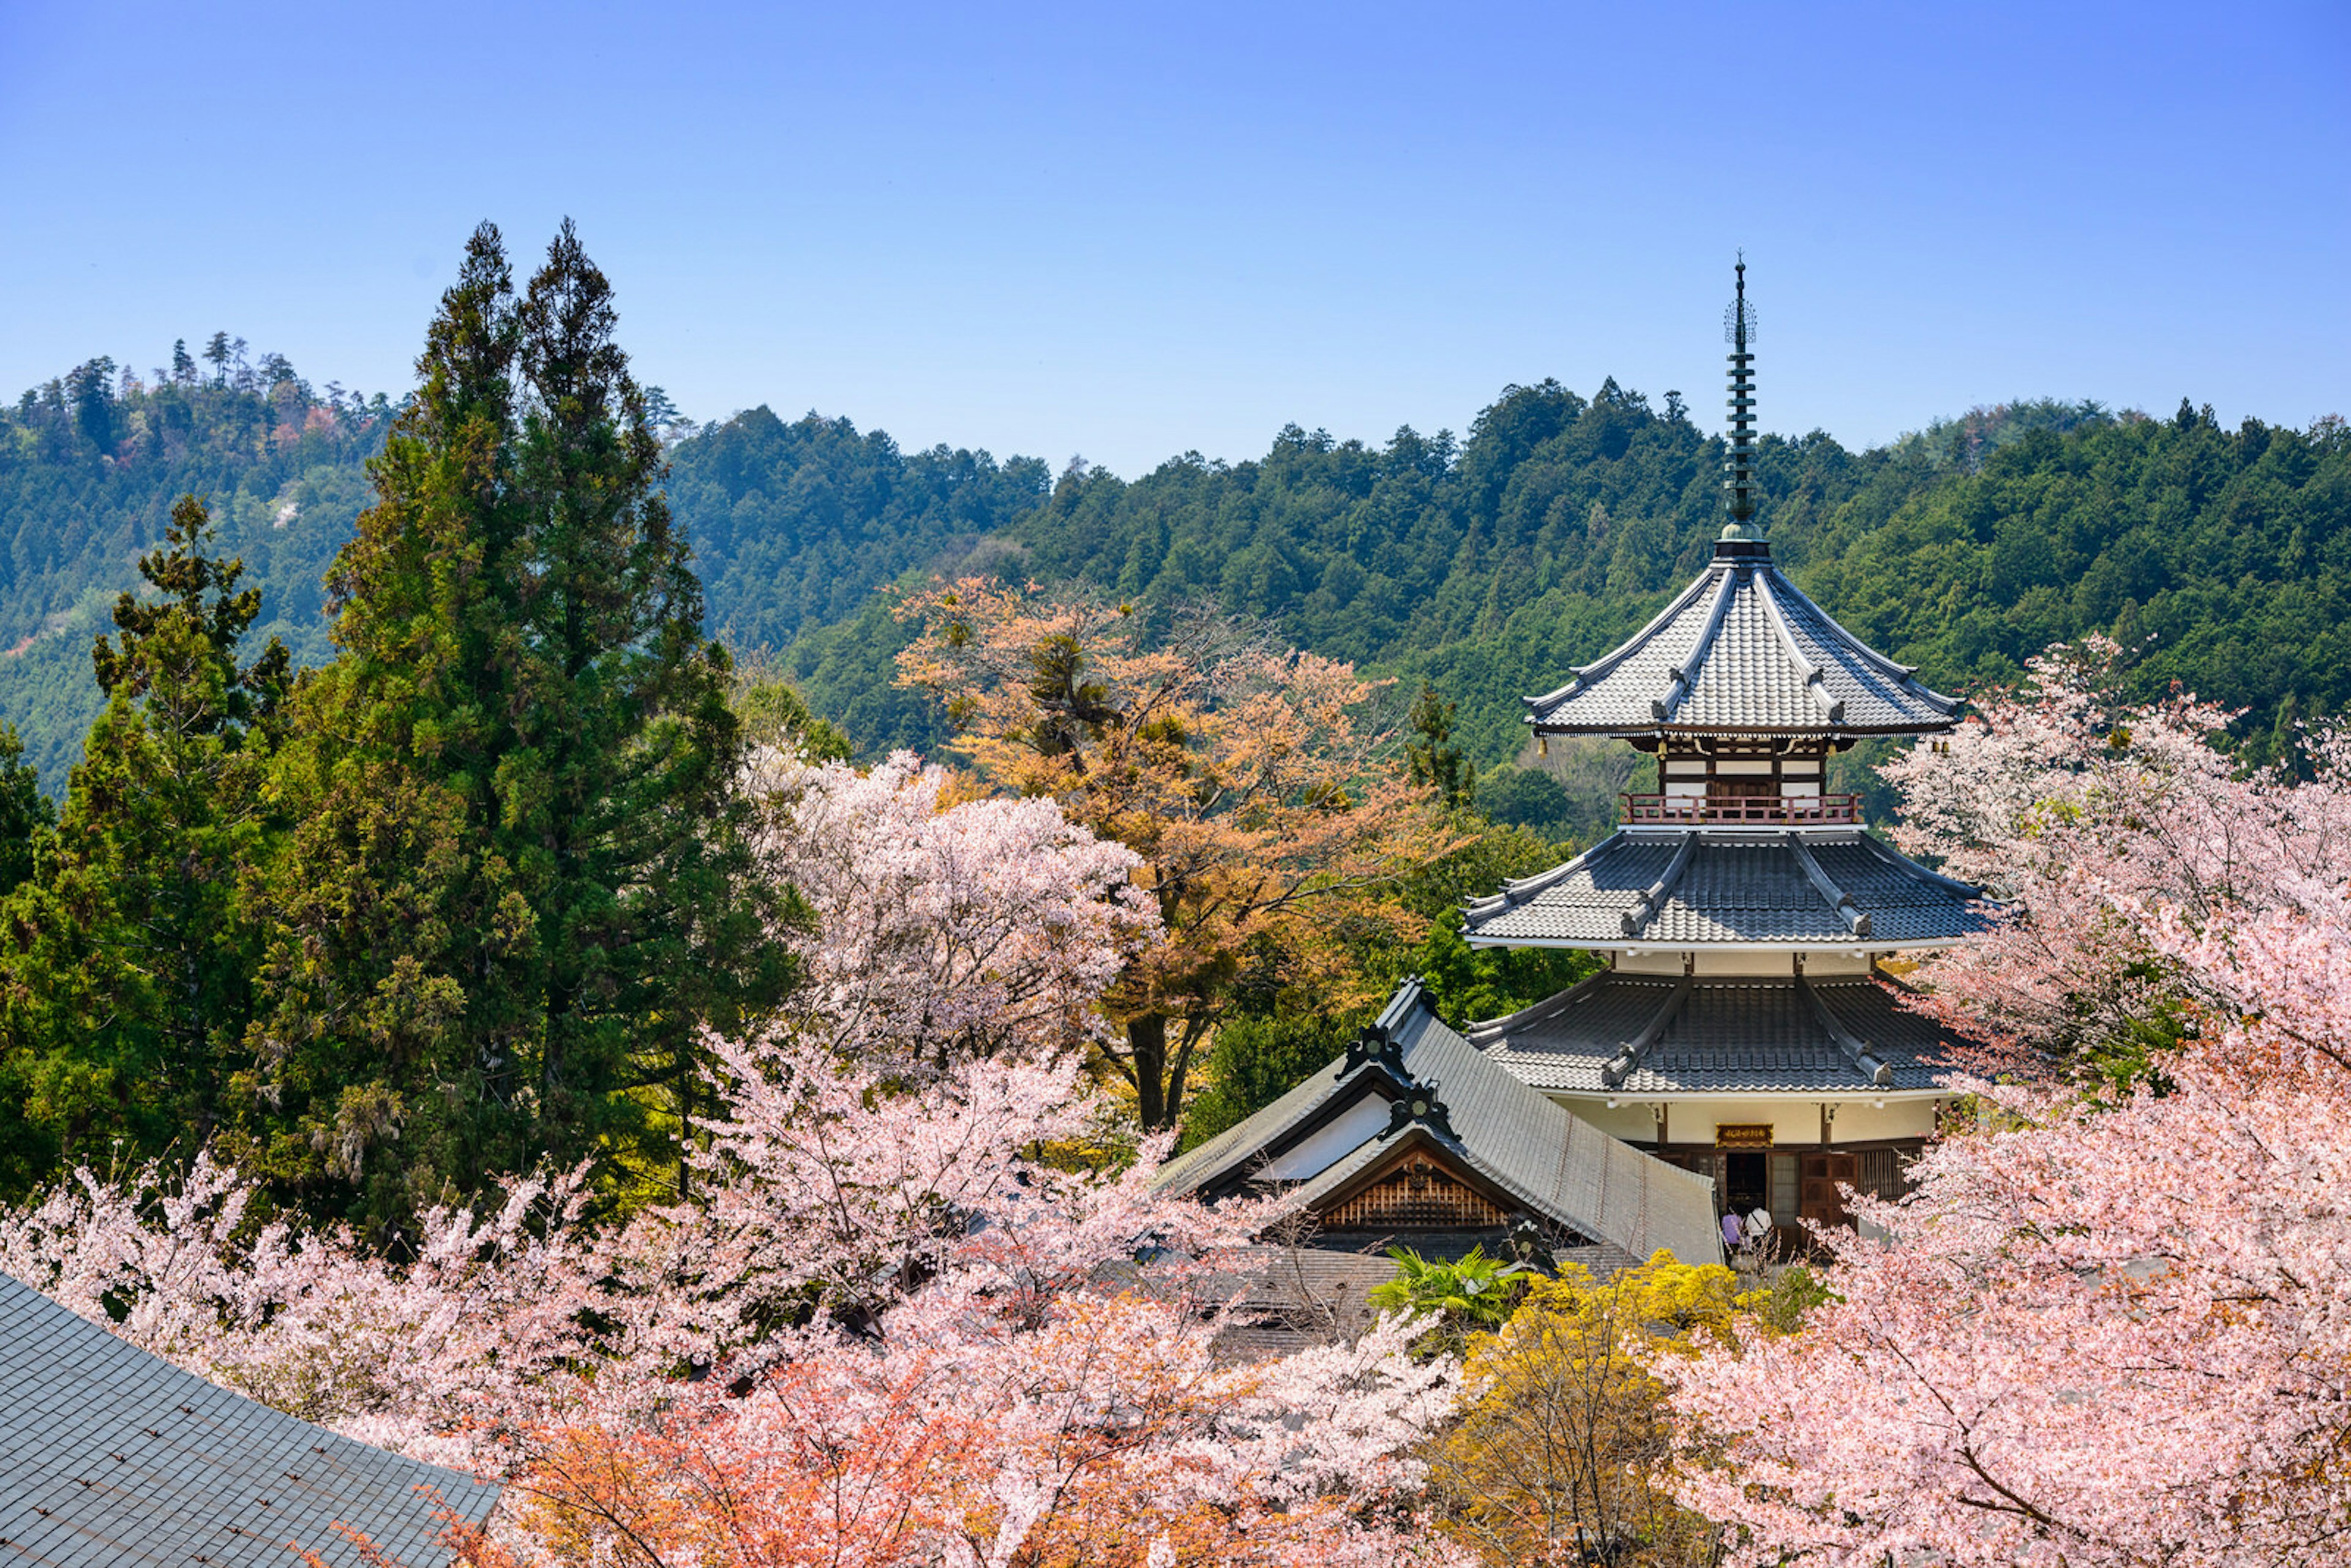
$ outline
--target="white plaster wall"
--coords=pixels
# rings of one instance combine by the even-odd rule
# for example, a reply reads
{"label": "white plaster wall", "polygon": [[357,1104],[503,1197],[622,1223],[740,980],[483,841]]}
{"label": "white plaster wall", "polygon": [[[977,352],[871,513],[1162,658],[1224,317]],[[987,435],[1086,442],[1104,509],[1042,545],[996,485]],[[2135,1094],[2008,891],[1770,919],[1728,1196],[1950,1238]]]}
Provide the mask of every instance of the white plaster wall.
{"label": "white plaster wall", "polygon": [[[1820,1100],[1708,1098],[1674,1101],[1669,1104],[1667,1135],[1673,1144],[1711,1145],[1719,1124],[1772,1124],[1775,1146],[1815,1148],[1820,1141]],[[1831,1129],[1833,1144],[1922,1137],[1932,1133],[1938,1100],[1888,1101],[1882,1110],[1869,1098],[1832,1099],[1838,1110]],[[1604,1098],[1554,1095],[1558,1102],[1579,1118],[1625,1142],[1654,1142],[1657,1131],[1649,1101],[1624,1098],[1611,1110]]]}
{"label": "white plaster wall", "polygon": [[1695,975],[1698,977],[1791,977],[1793,973],[1793,955],[1787,952],[1758,951],[1712,951],[1701,949],[1696,953]]}
{"label": "white plaster wall", "polygon": [[1389,1124],[1392,1115],[1389,1101],[1375,1093],[1368,1093],[1322,1128],[1268,1164],[1260,1174],[1265,1180],[1304,1180],[1318,1174],[1353,1152]]}
{"label": "white plaster wall", "polygon": [[1864,1097],[1841,1102],[1832,1126],[1833,1140],[1839,1143],[1924,1137],[1933,1133],[1937,1108],[1944,1102],[1940,1098],[1911,1101],[1889,1100],[1881,1110],[1873,1100]]}
{"label": "white plaster wall", "polygon": [[1622,1101],[1616,1109],[1609,1110],[1604,1099],[1554,1096],[1570,1113],[1624,1142],[1646,1143],[1656,1140],[1656,1122],[1646,1102]]}

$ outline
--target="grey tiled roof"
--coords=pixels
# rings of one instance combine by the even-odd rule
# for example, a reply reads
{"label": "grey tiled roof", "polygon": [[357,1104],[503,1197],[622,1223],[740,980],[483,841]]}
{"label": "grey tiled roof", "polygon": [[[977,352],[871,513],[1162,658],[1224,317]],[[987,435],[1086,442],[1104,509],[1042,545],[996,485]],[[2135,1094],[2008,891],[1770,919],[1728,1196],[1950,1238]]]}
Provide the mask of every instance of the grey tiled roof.
{"label": "grey tiled roof", "polygon": [[[1979,891],[1939,876],[1856,829],[1812,829],[1786,831],[1694,828],[1618,832],[1562,866],[1515,883],[1468,906],[1463,935],[1472,944],[1551,943],[1597,947],[1701,946],[1724,942],[1891,947],[1954,942],[1987,928]],[[1808,856],[1822,875],[1816,879],[1803,862]]]}
{"label": "grey tiled roof", "polygon": [[347,1439],[220,1388],[132,1345],[11,1277],[0,1273],[0,1568],[17,1563],[80,1568],[125,1563],[285,1568],[299,1560],[292,1542],[336,1565],[359,1563],[360,1552],[332,1527],[339,1522],[361,1532],[402,1568],[440,1568],[448,1558],[430,1487],[458,1517],[480,1523],[497,1497],[496,1487]]}
{"label": "grey tiled roof", "polygon": [[1692,981],[1677,1010],[1619,1084],[1606,1082],[1608,1064],[1665,1009],[1682,983],[1672,977],[1607,973],[1516,1015],[1472,1026],[1468,1036],[1492,1062],[1530,1086],[1547,1091],[1630,1095],[1750,1092],[1921,1090],[1938,1088],[1951,1036],[1923,1016],[1899,1006],[1886,987],[1868,978],[1812,980],[1808,986],[1839,1027],[1891,1071],[1876,1083],[1830,1031],[1795,979]]}
{"label": "grey tiled roof", "polygon": [[1641,632],[1549,695],[1527,698],[1529,722],[1542,733],[1648,736],[1661,732],[1715,734],[1758,730],[1779,734],[1919,734],[1950,728],[1959,704],[1918,684],[1913,671],[1872,651],[1830,618],[1771,564],[1767,548],[1755,540],[1719,545],[1719,557]]}
{"label": "grey tiled roof", "polygon": [[[1685,1261],[1715,1261],[1720,1253],[1710,1181],[1645,1155],[1581,1120],[1513,1075],[1435,1017],[1416,980],[1405,983],[1374,1027],[1397,1045],[1408,1081],[1432,1091],[1447,1113],[1442,1127],[1416,1123],[1373,1135],[1295,1189],[1311,1208],[1413,1136],[1427,1136],[1531,1212],[1637,1260],[1665,1247]],[[1346,1071],[1343,1060],[1225,1134],[1162,1168],[1159,1186],[1213,1196],[1243,1184],[1266,1155],[1290,1145],[1327,1111],[1394,1088],[1377,1061]]]}
{"label": "grey tiled roof", "polygon": [[1155,1185],[1184,1192],[1208,1186],[1217,1176],[1242,1169],[1257,1159],[1272,1142],[1337,1099],[1343,1080],[1343,1060],[1335,1060],[1275,1101],[1202,1145],[1168,1161],[1155,1176]]}

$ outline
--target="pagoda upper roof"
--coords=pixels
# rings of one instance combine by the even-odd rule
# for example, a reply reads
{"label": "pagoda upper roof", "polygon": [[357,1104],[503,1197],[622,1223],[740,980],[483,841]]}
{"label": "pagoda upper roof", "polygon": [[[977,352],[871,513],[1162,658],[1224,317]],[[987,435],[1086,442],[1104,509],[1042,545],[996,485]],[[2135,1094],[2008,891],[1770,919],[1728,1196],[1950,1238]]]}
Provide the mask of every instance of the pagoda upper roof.
{"label": "pagoda upper roof", "polygon": [[1609,949],[1729,946],[1781,948],[1908,948],[1953,945],[1988,928],[1982,890],[1942,876],[1855,828],[1780,830],[1697,828],[1622,830],[1573,860],[1467,904],[1463,936],[1476,946],[1549,946]]}
{"label": "pagoda upper roof", "polygon": [[1807,598],[1772,563],[1763,540],[1725,538],[1705,570],[1634,637],[1602,659],[1575,670],[1569,683],[1542,696],[1526,698],[1529,723],[1540,733],[1629,737],[1667,734],[1869,736],[1937,733],[1953,727],[1960,702],[1921,685],[1912,670],[1868,648]]}

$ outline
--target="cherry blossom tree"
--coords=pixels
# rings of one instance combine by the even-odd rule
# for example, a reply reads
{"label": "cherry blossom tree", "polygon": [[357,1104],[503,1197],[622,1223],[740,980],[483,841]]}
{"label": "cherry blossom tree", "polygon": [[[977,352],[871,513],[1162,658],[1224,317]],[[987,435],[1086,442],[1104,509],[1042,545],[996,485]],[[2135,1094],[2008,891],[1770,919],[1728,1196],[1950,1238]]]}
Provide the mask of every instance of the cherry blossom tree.
{"label": "cherry blossom tree", "polygon": [[[2153,1021],[2172,1033],[2164,1013],[2180,990],[2166,959],[2147,942],[2139,911],[2159,902],[2201,922],[2220,911],[2295,906],[2351,876],[2351,794],[2339,788],[2304,789],[2279,770],[2247,773],[2211,744],[2232,716],[2186,693],[2136,706],[2118,697],[2120,648],[2095,636],[2033,660],[2023,689],[1979,696],[1975,715],[1937,749],[1916,747],[1883,768],[1903,802],[1893,837],[1906,852],[1937,857],[1950,874],[1982,885],[2010,904],[1988,938],[1936,959],[1926,1009],[1963,1032],[2002,1048],[1979,1066],[2032,1070],[2129,1042]],[[2324,733],[2305,737],[2305,752],[2324,780],[2340,778],[2347,759],[2345,738]]]}
{"label": "cherry blossom tree", "polygon": [[987,1311],[982,1299],[936,1300],[892,1325],[887,1354],[823,1339],[731,1392],[701,1385],[648,1426],[624,1435],[597,1427],[564,1433],[525,1479],[533,1498],[522,1512],[527,1560],[566,1563],[687,1559],[713,1565],[1160,1563],[1385,1563],[1454,1560],[1383,1512],[1419,1473],[1396,1457],[1446,1406],[1436,1375],[1404,1354],[1410,1332],[1392,1322],[1359,1344],[1259,1366],[1219,1365],[1198,1318],[1133,1291],[1066,1299],[1044,1324],[1024,1329]]}
{"label": "cherry blossom tree", "polygon": [[942,1064],[957,1057],[1077,1046],[1102,1028],[1099,998],[1127,960],[1157,934],[1157,909],[1128,883],[1139,857],[1070,821],[1050,799],[953,799],[948,773],[901,751],[864,774],[839,762],[816,766],[771,751],[753,758],[750,783],[768,811],[765,847],[776,875],[799,892],[815,917],[799,942],[806,981],[787,1004],[790,1028],[798,1037],[911,1063]]}
{"label": "cherry blossom tree", "polygon": [[1153,923],[1123,893],[1131,854],[1070,828],[1050,801],[951,801],[945,777],[901,759],[870,776],[784,764],[769,778],[778,852],[805,882],[818,925],[803,939],[817,998],[746,1038],[714,1040],[693,1199],[622,1218],[594,1214],[585,1172],[514,1181],[495,1210],[431,1209],[418,1221],[415,1257],[394,1264],[344,1234],[259,1218],[252,1184],[203,1157],[178,1176],[149,1168],[111,1183],[87,1172],[0,1222],[0,1264],[139,1343],[274,1405],[406,1453],[505,1476],[511,1503],[468,1556],[486,1567],[598,1563],[984,1564],[1445,1562],[1409,1515],[1421,1474],[1409,1451],[1448,1412],[1450,1363],[1416,1363],[1401,1321],[1357,1343],[1247,1366],[1220,1356],[1216,1339],[1253,1239],[1287,1211],[1276,1199],[1205,1207],[1152,1186],[1165,1135],[1141,1143],[1073,1051],[1129,938]]}
{"label": "cherry blossom tree", "polygon": [[706,1198],[607,1228],[579,1220],[576,1188],[520,1183],[496,1217],[428,1216],[419,1263],[396,1270],[336,1235],[296,1236],[270,1225],[247,1247],[235,1239],[252,1189],[206,1164],[180,1185],[78,1183],[0,1228],[0,1260],[106,1322],[108,1300],[132,1302],[118,1331],[198,1370],[347,1431],[423,1457],[504,1472],[516,1501],[493,1542],[513,1563],[692,1561],[712,1563],[1378,1563],[1440,1560],[1402,1512],[1420,1478],[1406,1452],[1448,1412],[1451,1364],[1414,1361],[1409,1323],[1270,1364],[1234,1365],[1215,1353],[1220,1308],[1244,1262],[1235,1255],[1280,1211],[1272,1200],[1208,1208],[1155,1190],[1145,1159],[1105,1168],[1081,1156],[1113,1113],[1062,1061],[963,1062],[913,1094],[883,1071],[797,1043],[724,1046],[734,1112],[705,1158],[730,1176]]}
{"label": "cherry blossom tree", "polygon": [[1993,1022],[2022,1048],[2011,1066],[2064,1060],[2086,1037],[2168,1008],[2173,1027],[2142,1074],[2088,1094],[2059,1074],[1959,1081],[1978,1116],[1928,1150],[1901,1202],[1854,1199],[1861,1233],[1823,1232],[1829,1298],[1798,1332],[1663,1368],[1694,1441],[1722,1445],[1723,1469],[1682,1476],[1682,1501],[1736,1528],[1740,1562],[2164,1564],[2351,1563],[2351,902],[2344,851],[2351,805],[2333,739],[2314,740],[2315,779],[2241,776],[2201,742],[2220,716],[2189,701],[2103,711],[2088,685],[2048,664],[2038,698],[1987,705],[1986,722],[1896,770],[1913,805],[1912,847],[1939,849],[1966,874],[2003,877],[2026,904],[1983,948],[1928,967],[1938,1011]]}
{"label": "cherry blossom tree", "polygon": [[344,1229],[301,1231],[281,1219],[253,1225],[258,1186],[200,1154],[183,1173],[144,1166],[114,1182],[80,1169],[39,1200],[0,1218],[0,1269],[145,1348],[252,1398],[367,1440],[460,1468],[496,1469],[503,1444],[569,1404],[569,1371],[596,1348],[580,1314],[605,1296],[603,1241],[580,1222],[587,1187],[582,1175],[508,1182],[502,1205],[484,1214],[442,1206],[421,1216],[414,1258],[399,1268],[360,1249]]}
{"label": "cherry blossom tree", "polygon": [[1158,929],[1158,907],[1130,886],[1137,855],[1071,822],[1052,799],[961,799],[949,775],[901,756],[867,773],[769,754],[757,761],[772,863],[803,894],[805,993],[756,1031],[707,1042],[706,1119],[694,1128],[692,1198],[624,1216],[598,1212],[586,1170],[509,1180],[501,1205],[421,1215],[411,1258],[385,1260],[338,1231],[263,1217],[253,1183],[202,1156],[176,1174],[148,1166],[112,1182],[85,1171],[0,1222],[0,1266],[155,1353],[284,1409],[409,1454],[505,1477],[509,1503],[465,1555],[486,1568],[586,1563],[1034,1565],[1446,1562],[1409,1513],[1422,1475],[1410,1451],[1448,1412],[1452,1364],[1410,1356],[1414,1325],[1389,1322],[1360,1342],[1249,1365],[1221,1356],[1217,1335],[1255,1239],[1288,1211],[1273,1198],[1207,1207],[1153,1186],[1167,1136],[1143,1139],[1083,1070],[1105,990]]}

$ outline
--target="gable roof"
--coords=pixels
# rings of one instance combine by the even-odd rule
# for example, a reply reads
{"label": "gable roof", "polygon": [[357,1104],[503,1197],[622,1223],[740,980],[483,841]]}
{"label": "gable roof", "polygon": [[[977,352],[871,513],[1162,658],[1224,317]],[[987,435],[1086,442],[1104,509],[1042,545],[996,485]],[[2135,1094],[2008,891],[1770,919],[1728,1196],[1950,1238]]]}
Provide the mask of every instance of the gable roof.
{"label": "gable roof", "polygon": [[291,1542],[337,1566],[360,1563],[360,1552],[333,1527],[339,1523],[362,1533],[400,1568],[443,1568],[449,1557],[435,1497],[465,1522],[481,1524],[498,1495],[495,1486],[348,1439],[219,1387],[125,1341],[11,1277],[0,1273],[0,1568],[17,1563],[71,1568],[141,1564],[284,1568],[297,1561]]}
{"label": "gable roof", "polygon": [[1762,540],[1725,539],[1706,570],[1632,639],[1596,662],[1575,669],[1567,684],[1544,695],[1526,698],[1528,722],[1538,733],[1634,736],[1670,733],[1852,736],[1937,734],[1953,727],[1960,704],[1917,683],[1914,670],[1880,655],[1835,622],[1773,566]]}
{"label": "gable roof", "polygon": [[1787,1092],[1861,1093],[1938,1090],[1947,1071],[1951,1036],[1926,1016],[1901,1007],[1885,985],[1865,977],[1690,980],[1607,971],[1520,1012],[1471,1026],[1468,1036],[1494,1063],[1535,1088],[1552,1092],[1635,1096]]}
{"label": "gable roof", "polygon": [[1613,834],[1587,852],[1467,905],[1462,936],[1472,946],[1527,945],[1614,948],[1740,944],[1794,947],[1912,947],[1950,945],[1987,929],[1991,922],[1980,890],[1935,873],[1858,829],[1639,828]]}
{"label": "gable roof", "polygon": [[1710,1179],[1668,1166],[1583,1122],[1494,1061],[1437,1018],[1416,979],[1406,982],[1350,1053],[1239,1124],[1164,1166],[1155,1181],[1165,1188],[1214,1197],[1245,1185],[1266,1159],[1338,1123],[1339,1113],[1368,1094],[1409,1095],[1431,1105],[1428,1114],[1414,1116],[1408,1101],[1397,1100],[1390,1121],[1291,1189],[1311,1210],[1342,1194],[1353,1180],[1413,1140],[1424,1141],[1536,1216],[1644,1260],[1662,1247],[1689,1263],[1719,1260],[1719,1242]]}

